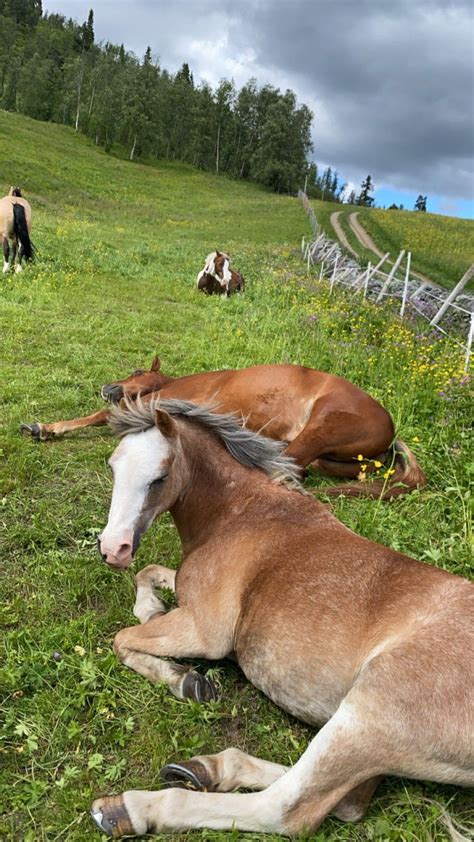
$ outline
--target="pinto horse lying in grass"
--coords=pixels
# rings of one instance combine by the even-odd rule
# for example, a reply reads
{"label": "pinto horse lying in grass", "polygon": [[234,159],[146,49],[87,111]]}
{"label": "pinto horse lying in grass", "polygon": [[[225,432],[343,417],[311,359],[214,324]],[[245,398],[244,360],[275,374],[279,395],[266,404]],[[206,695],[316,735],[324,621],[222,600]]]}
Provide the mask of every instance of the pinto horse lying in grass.
{"label": "pinto horse lying in grass", "polygon": [[230,268],[230,259],[229,255],[223,252],[216,251],[209,254],[206,258],[205,265],[197,277],[197,285],[198,289],[210,295],[216,294],[229,296],[233,293],[238,292],[243,292],[245,289],[245,281],[241,274]]}
{"label": "pinto horse lying in grass", "polygon": [[[243,369],[207,372],[176,378],[164,375],[160,370],[160,360],[156,356],[149,371],[136,370],[129,378],[103,386],[101,392],[103,398],[113,403],[125,397],[134,399],[139,395],[151,395],[188,400],[198,404],[213,405],[218,412],[237,412],[248,429],[264,432],[267,437],[287,443],[286,455],[293,457],[302,470],[308,467],[332,477],[356,478],[361,476],[361,467],[367,467],[366,473],[377,466],[383,475],[372,482],[366,481],[324,488],[324,493],[379,497],[389,499],[425,485],[426,479],[414,456],[402,441],[394,439],[394,425],[389,413],[375,400],[356,386],[343,378],[302,366],[283,364],[255,366]],[[107,409],[82,418],[50,423],[21,424],[21,433],[43,440],[81,428],[106,424],[110,413]],[[357,457],[364,456],[363,464]]]}
{"label": "pinto horse lying in grass", "polygon": [[[202,701],[215,697],[211,682],[196,672],[164,658],[235,658],[249,680],[279,706],[310,725],[324,725],[293,768],[251,757],[235,749],[171,764],[162,770],[164,780],[188,788],[129,792],[95,801],[91,813],[99,828],[111,837],[185,831],[194,828],[235,829],[292,835],[315,830],[329,813],[348,821],[361,819],[382,776],[395,775],[465,786],[474,785],[474,709],[471,702],[474,679],[474,586],[467,580],[420,562],[354,534],[311,496],[299,492],[295,462],[281,455],[282,445],[237,426],[233,417],[219,415],[184,401],[137,402],[112,412],[111,425],[124,437],[110,459],[115,482],[108,522],[97,543],[103,559],[113,567],[128,568],[143,534],[163,511],[171,512],[182,542],[183,560],[178,572],[153,565],[138,572],[134,613],[142,625],[125,628],[115,636],[114,648],[123,664],[154,682],[165,682],[176,697]],[[179,607],[168,612],[153,588],[174,588]],[[247,794],[230,793],[240,787],[261,791]]]}
{"label": "pinto horse lying in grass", "polygon": [[[18,261],[16,267],[16,272],[22,271],[22,259],[30,260],[34,258],[35,249],[30,239],[31,223],[31,208],[28,202],[22,196],[20,188],[16,187],[11,187],[8,195],[0,199],[0,233],[4,258],[3,273],[7,273],[14,264],[18,249]],[[10,241],[12,245],[10,250]]]}

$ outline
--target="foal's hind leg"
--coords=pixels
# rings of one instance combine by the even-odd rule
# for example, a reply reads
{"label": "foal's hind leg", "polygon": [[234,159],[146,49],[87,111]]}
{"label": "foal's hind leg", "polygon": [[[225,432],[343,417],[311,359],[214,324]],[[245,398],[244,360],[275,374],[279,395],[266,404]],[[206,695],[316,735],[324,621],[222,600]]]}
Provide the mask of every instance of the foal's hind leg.
{"label": "foal's hind leg", "polygon": [[[217,754],[191,757],[188,761],[168,763],[160,772],[160,776],[169,786],[181,786],[198,791],[219,792],[231,792],[241,788],[257,791],[265,789],[285,774],[290,768],[288,767],[248,755],[236,748],[229,748]],[[350,792],[333,808],[332,813],[341,820],[355,822],[363,818],[375,790],[382,778],[376,777],[364,782]]]}
{"label": "foal's hind leg", "polygon": [[235,748],[230,748],[213,755],[196,756],[187,761],[167,764],[161,771],[160,775],[165,782],[172,786],[185,786],[198,791],[229,792],[242,788],[256,790],[265,789],[288,771],[288,767],[251,756]]}
{"label": "foal's hind leg", "polygon": [[365,815],[372,797],[383,776],[376,776],[360,784],[348,793],[332,810],[332,814],[342,821],[347,822],[356,822],[361,820]]}
{"label": "foal's hind leg", "polygon": [[248,794],[229,794],[194,792],[181,789],[169,789],[156,792],[130,791],[118,796],[100,799],[93,804],[92,816],[100,828],[111,836],[138,835],[203,828],[219,830],[235,829],[292,835],[316,829],[324,819],[350,792],[382,770],[389,762],[382,732],[374,735],[369,722],[360,717],[354,706],[343,702],[334,716],[321,730],[297,763],[287,772],[262,791]]}

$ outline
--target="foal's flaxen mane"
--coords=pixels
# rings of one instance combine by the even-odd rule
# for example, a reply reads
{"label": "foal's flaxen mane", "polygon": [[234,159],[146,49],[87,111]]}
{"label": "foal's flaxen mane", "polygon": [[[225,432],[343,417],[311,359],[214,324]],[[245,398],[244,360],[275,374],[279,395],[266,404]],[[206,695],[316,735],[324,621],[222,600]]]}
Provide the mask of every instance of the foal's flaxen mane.
{"label": "foal's flaxen mane", "polygon": [[238,416],[232,413],[218,414],[210,406],[200,406],[188,401],[173,399],[158,399],[145,402],[139,399],[135,401],[123,401],[121,406],[116,405],[111,407],[108,423],[115,434],[119,436],[146,431],[155,425],[155,413],[158,408],[173,416],[187,417],[196,421],[217,435],[222,441],[232,456],[243,465],[261,469],[274,480],[303,492],[299,477],[299,467],[293,459],[282,454],[286,443],[275,441],[260,434],[244,429]]}

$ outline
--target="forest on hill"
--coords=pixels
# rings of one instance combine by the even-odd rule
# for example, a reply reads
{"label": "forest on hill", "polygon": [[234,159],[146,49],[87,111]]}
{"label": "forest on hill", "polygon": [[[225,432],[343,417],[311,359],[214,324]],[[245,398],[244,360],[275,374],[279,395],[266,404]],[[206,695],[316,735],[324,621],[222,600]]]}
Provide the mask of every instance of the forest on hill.
{"label": "forest on hill", "polygon": [[253,180],[279,192],[294,193],[302,184],[308,171],[308,156],[312,149],[311,136],[312,113],[306,105],[300,105],[291,89],[284,93],[270,85],[258,86],[254,78],[238,90],[232,81],[223,79],[214,91],[206,81],[196,85],[187,62],[174,75],[161,67],[148,48],[141,60],[121,45],[95,43],[93,10],[82,25],[60,14],[43,13],[41,0],[0,0],[0,107],[37,119],[70,125],[109,151],[120,144],[131,160],[137,156],[184,161],[202,169]]}

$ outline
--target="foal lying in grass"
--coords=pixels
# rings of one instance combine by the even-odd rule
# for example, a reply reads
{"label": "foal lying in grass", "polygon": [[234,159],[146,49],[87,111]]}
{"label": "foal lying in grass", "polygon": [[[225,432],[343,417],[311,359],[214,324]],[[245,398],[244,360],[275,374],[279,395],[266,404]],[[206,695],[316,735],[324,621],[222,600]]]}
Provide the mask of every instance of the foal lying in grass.
{"label": "foal lying in grass", "polygon": [[[317,828],[330,811],[343,820],[360,820],[382,775],[398,775],[466,786],[474,784],[474,718],[472,700],[474,664],[474,588],[468,581],[357,536],[298,486],[294,462],[281,455],[281,444],[240,428],[230,416],[219,416],[186,401],[142,402],[112,411],[112,425],[124,438],[110,459],[115,481],[109,519],[99,541],[99,550],[109,566],[127,568],[143,534],[160,513],[170,510],[183,544],[183,561],[177,574],[158,565],[145,568],[137,576],[137,597],[134,612],[142,624],[119,631],[113,646],[122,663],[154,682],[165,682],[176,697],[207,700],[215,696],[211,683],[197,673],[163,658],[235,658],[250,681],[277,704],[307,723],[323,726],[292,769],[245,755],[234,749],[165,766],[163,778],[198,790],[130,791],[95,801],[91,814],[102,831],[114,837],[200,828],[248,830],[290,835]],[[174,587],[179,607],[167,613],[154,588]],[[228,792],[241,787],[258,791],[245,794]]]}

